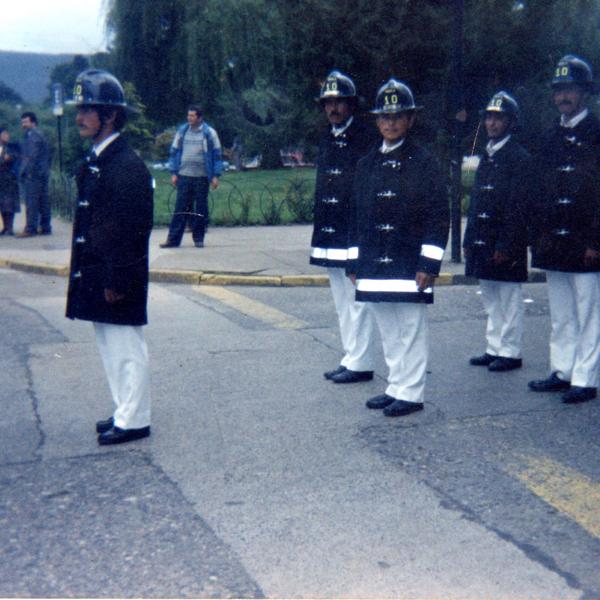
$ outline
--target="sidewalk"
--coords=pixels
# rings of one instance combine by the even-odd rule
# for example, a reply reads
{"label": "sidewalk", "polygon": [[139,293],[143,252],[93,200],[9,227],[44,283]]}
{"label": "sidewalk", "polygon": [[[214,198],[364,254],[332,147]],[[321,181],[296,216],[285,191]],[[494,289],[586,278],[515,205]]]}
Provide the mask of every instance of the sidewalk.
{"label": "sidewalk", "polygon": [[[328,286],[328,279],[325,269],[308,264],[312,225],[288,225],[290,226],[213,227],[207,232],[204,249],[194,247],[190,233],[185,234],[181,247],[162,249],[158,245],[166,239],[167,228],[157,228],[152,233],[150,243],[150,281],[195,284],[289,286]],[[54,218],[52,235],[21,239],[10,236],[0,236],[0,267],[67,277],[71,242],[71,223]],[[448,245],[437,285],[446,285],[473,283],[477,281],[464,278],[464,265],[449,261],[450,249]],[[530,281],[545,281],[544,273],[535,271],[530,274]],[[23,226],[23,211],[16,218],[15,231],[21,231]]]}

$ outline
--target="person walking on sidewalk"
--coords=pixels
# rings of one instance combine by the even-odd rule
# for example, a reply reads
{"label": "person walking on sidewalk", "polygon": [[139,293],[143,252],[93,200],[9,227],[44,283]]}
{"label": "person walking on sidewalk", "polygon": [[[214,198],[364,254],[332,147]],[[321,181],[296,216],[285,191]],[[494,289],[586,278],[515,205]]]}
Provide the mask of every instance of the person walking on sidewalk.
{"label": "person walking on sidewalk", "polygon": [[148,249],[153,216],[153,183],[149,171],[120,133],[126,121],[128,108],[120,82],[107,71],[90,69],[81,73],[76,80],[73,100],[77,108],[76,124],[81,137],[92,142],[94,149],[77,174],[78,199],[73,227],[72,250],[66,316],[93,322],[97,343],[115,406],[114,416],[96,423],[99,444],[109,446],[149,436],[151,411],[148,354],[142,326],[147,325],[147,301],[149,266]]}
{"label": "person walking on sidewalk", "polygon": [[356,116],[357,100],[356,88],[352,80],[335,69],[327,77],[317,99],[326,114],[329,126],[320,141],[314,202],[314,225],[311,243],[310,263],[327,268],[333,298],[338,318],[344,355],[339,366],[335,369],[324,373],[324,377],[336,383],[350,383],[373,379],[373,359],[372,343],[374,323],[367,304],[355,302],[355,288],[346,276],[345,269],[348,258],[348,225],[350,218],[349,207],[356,162],[365,154],[376,139],[372,129]]}
{"label": "person walking on sidewalk", "polygon": [[589,63],[573,55],[566,55],[558,62],[552,81],[553,99],[561,118],[544,134],[535,159],[536,179],[534,205],[530,218],[533,232],[532,265],[546,270],[551,323],[550,352],[550,377],[529,382],[530,389],[537,392],[563,391],[562,402],[577,403],[596,398],[600,371],[600,120],[586,107],[595,87]]}
{"label": "person walking on sidewalk", "polygon": [[385,393],[367,400],[366,406],[371,409],[382,409],[387,417],[404,416],[423,409],[428,350],[428,327],[425,306],[433,302],[433,284],[440,269],[449,230],[449,204],[443,176],[435,158],[413,140],[410,134],[417,109],[412,92],[407,85],[393,78],[378,89],[375,108],[371,112],[377,115],[377,124],[382,141],[358,162],[353,192],[354,212],[350,228],[352,260],[348,262],[347,271],[356,284],[356,300],[370,304],[381,335],[385,359],[389,369],[388,384]]}
{"label": "person walking on sidewalk", "polygon": [[486,332],[487,347],[484,354],[470,359],[470,365],[487,367],[489,371],[499,372],[522,368],[522,343],[524,310],[521,283],[527,280],[527,232],[525,219],[527,196],[527,178],[529,174],[529,155],[513,137],[512,132],[517,123],[519,108],[515,99],[503,90],[492,97],[484,112],[484,124],[489,140],[477,170],[469,207],[468,220],[463,243],[466,260],[465,275],[479,278],[482,300],[488,317]]}
{"label": "person walking on sidewalk", "polygon": [[21,116],[21,125],[25,133],[21,149],[20,179],[26,206],[26,223],[23,231],[15,237],[22,238],[28,238],[37,234],[48,235],[52,234],[51,221],[51,211],[48,192],[48,182],[50,171],[50,149],[46,139],[39,129],[36,114],[32,112],[24,112]]}
{"label": "person walking on sidewalk", "polygon": [[0,127],[0,208],[3,226],[0,235],[14,235],[14,230],[13,226],[15,213],[20,211],[18,179],[18,167],[20,151],[19,145],[10,142],[10,136],[8,131],[5,127]]}
{"label": "person walking on sidewalk", "polygon": [[180,246],[187,222],[191,221],[192,235],[195,246],[199,248],[204,247],[204,238],[209,219],[208,197],[209,187],[213,190],[217,189],[222,171],[221,144],[216,131],[204,121],[201,106],[192,104],[188,109],[187,123],[180,127],[176,133],[170,149],[169,168],[172,175],[172,182],[177,190],[175,210],[170,225],[167,240],[159,246],[163,248],[172,248]]}

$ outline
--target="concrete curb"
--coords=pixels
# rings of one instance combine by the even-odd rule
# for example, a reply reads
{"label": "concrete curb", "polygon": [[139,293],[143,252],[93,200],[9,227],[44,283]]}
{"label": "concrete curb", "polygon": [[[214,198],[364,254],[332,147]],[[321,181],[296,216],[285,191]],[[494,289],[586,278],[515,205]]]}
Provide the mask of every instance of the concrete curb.
{"label": "concrete curb", "polygon": [[[197,271],[158,269],[150,269],[150,281],[160,283],[173,283],[193,285],[206,285],[225,286],[229,285],[279,287],[327,287],[330,283],[328,277],[324,275],[253,275],[229,273],[212,273]],[[0,259],[0,267],[25,272],[67,277],[70,269],[64,266],[13,259]],[[458,274],[440,273],[435,286],[472,285],[478,285],[478,279]],[[534,270],[529,273],[528,283],[544,283],[546,279],[546,272]]]}
{"label": "concrete curb", "polygon": [[52,275],[60,277],[67,277],[70,269],[66,266],[62,266],[45,263],[40,263],[22,260],[4,259],[0,259],[0,267],[32,273],[35,273],[47,275]]}

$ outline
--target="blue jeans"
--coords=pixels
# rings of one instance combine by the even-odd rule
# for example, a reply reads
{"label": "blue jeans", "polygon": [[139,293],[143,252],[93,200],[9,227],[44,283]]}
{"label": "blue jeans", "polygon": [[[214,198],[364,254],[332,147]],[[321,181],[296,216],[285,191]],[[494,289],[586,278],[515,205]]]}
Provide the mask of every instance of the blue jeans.
{"label": "blue jeans", "polygon": [[185,229],[186,223],[189,219],[192,228],[193,242],[203,242],[209,218],[208,209],[208,177],[198,177],[178,176],[177,187],[177,195],[174,213],[171,222],[168,235],[168,242],[180,245]]}
{"label": "blue jeans", "polygon": [[44,233],[51,233],[51,212],[48,191],[48,178],[35,178],[22,180],[23,192],[26,208],[26,221],[25,230],[30,233],[37,233],[39,226]]}

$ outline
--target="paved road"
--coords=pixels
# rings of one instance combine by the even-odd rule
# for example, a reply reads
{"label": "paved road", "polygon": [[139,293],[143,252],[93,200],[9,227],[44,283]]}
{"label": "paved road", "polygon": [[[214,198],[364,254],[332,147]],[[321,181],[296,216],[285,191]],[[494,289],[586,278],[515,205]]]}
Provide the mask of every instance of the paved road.
{"label": "paved road", "polygon": [[364,399],[383,390],[385,370],[380,354],[375,382],[337,387],[320,376],[340,358],[328,289],[152,285],[148,334],[153,370],[154,417],[152,438],[118,448],[98,448],[92,431],[95,420],[109,415],[110,401],[89,324],[64,320],[64,279],[0,270],[0,321],[4,351],[0,357],[0,378],[4,417],[0,423],[0,596],[109,596],[497,598],[600,598],[600,513],[600,468],[597,460],[600,402],[565,408],[554,396],[527,393],[526,380],[546,373],[548,321],[544,286],[527,285],[527,338],[524,370],[496,375],[465,365],[469,355],[482,350],[483,316],[475,287],[440,288],[431,315],[432,358],[426,411],[405,419],[391,420],[364,408]]}

